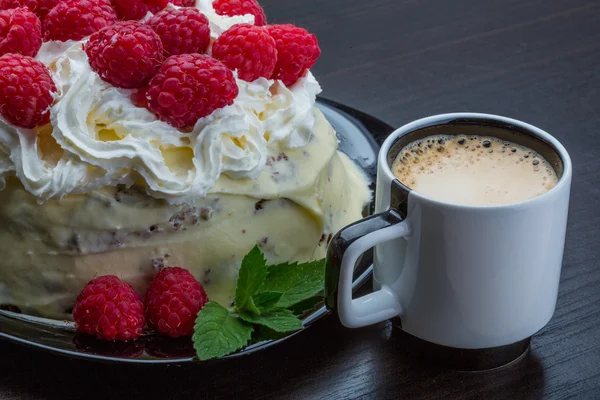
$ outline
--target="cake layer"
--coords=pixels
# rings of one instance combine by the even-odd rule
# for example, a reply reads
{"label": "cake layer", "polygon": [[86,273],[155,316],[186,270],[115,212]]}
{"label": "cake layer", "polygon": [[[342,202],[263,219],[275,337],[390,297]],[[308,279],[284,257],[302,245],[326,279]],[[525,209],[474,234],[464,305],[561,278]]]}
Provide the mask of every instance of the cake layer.
{"label": "cake layer", "polygon": [[142,187],[110,187],[79,195],[70,195],[60,200],[50,200],[41,204],[15,179],[9,179],[5,190],[0,192],[0,274],[0,303],[15,306],[25,313],[60,319],[69,319],[76,296],[88,281],[99,275],[113,274],[130,283],[142,294],[152,278],[163,266],[178,265],[190,270],[204,286],[210,298],[224,304],[231,304],[241,258],[257,243],[270,262],[303,261],[324,257],[328,238],[342,227],[360,218],[362,210],[370,195],[363,173],[343,154],[337,151],[337,141],[334,131],[319,111],[315,110],[316,122],[311,141],[303,148],[291,149],[270,158],[259,179],[233,179],[223,174],[207,196],[190,205],[178,205],[148,196]]}

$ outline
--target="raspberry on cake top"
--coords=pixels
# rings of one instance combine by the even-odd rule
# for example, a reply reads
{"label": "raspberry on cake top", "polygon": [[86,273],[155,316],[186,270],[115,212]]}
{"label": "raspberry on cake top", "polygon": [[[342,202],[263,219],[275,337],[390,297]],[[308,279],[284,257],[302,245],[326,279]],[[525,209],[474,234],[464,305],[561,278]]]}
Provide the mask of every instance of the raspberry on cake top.
{"label": "raspberry on cake top", "polygon": [[309,70],[321,54],[315,35],[292,25],[267,25],[263,10],[255,0],[181,0],[168,4],[159,0],[61,0],[55,3],[39,0],[0,0],[0,35],[0,90],[0,241],[8,245],[0,249],[0,304],[12,304],[36,314],[63,317],[84,285],[96,275],[117,274],[142,292],[162,265],[182,265],[204,283],[209,296],[230,297],[241,257],[257,243],[271,262],[315,259],[324,255],[327,238],[343,226],[358,219],[370,195],[364,176],[346,156],[338,152],[335,133],[314,104],[321,88]]}

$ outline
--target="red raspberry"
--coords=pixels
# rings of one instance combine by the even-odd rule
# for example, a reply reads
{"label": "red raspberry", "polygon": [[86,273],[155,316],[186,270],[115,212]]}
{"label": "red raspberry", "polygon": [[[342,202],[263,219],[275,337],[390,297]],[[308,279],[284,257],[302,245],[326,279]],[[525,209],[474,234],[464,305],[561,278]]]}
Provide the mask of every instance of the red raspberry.
{"label": "red raspberry", "polygon": [[155,14],[166,7],[169,2],[168,0],[112,0],[112,3],[120,20],[139,20],[145,17],[148,12]]}
{"label": "red raspberry", "polygon": [[60,41],[75,40],[80,40],[105,27],[113,24],[117,19],[116,13],[110,4],[108,0],[61,0],[47,15],[44,21],[44,40],[56,40]]}
{"label": "red raspberry", "polygon": [[49,109],[54,102],[53,93],[57,91],[55,85],[46,66],[31,57],[9,53],[0,57],[0,115],[8,122],[16,126],[27,128],[32,128],[49,122]]}
{"label": "red raspberry", "polygon": [[9,9],[23,7],[27,7],[39,17],[41,22],[43,21],[48,12],[57,4],[58,0],[0,0],[0,9]]}
{"label": "red raspberry", "polygon": [[170,2],[179,7],[194,7],[195,3],[195,0],[175,0]]}
{"label": "red raspberry", "polygon": [[78,296],[72,313],[76,324],[77,331],[93,335],[102,340],[127,340],[134,339],[140,336],[145,323],[142,298],[128,283],[122,281],[113,274],[96,278],[89,282]]}
{"label": "red raspberry", "polygon": [[25,7],[0,11],[0,55],[8,53],[17,53],[33,57],[37,54],[42,44],[41,33],[41,23],[37,16]]}
{"label": "red raspberry", "polygon": [[178,128],[193,126],[199,119],[209,115],[215,110],[232,104],[238,93],[238,88],[232,72],[219,61],[206,55],[194,54],[184,54],[168,57],[154,78],[150,81],[147,93],[148,109],[157,115],[161,119]]}
{"label": "red raspberry", "polygon": [[159,12],[146,22],[161,38],[165,51],[166,56],[183,54],[200,53],[205,53],[210,42],[210,34],[209,21],[198,9],[192,8],[178,8],[180,9],[164,10]]}
{"label": "red raspberry", "polygon": [[160,333],[175,338],[182,336],[188,336],[192,334],[197,314],[209,300],[203,288],[188,271],[179,267],[169,267],[163,269],[157,274],[148,287],[145,298],[145,310],[149,326]]}
{"label": "red raspberry", "polygon": [[91,68],[100,75],[103,80],[117,87],[126,88],[136,88],[146,84],[157,72],[164,58],[163,53],[163,47],[159,36],[149,27],[137,21],[122,21],[102,29],[91,36],[85,48]]}
{"label": "red raspberry", "polygon": [[232,16],[251,14],[255,17],[254,25],[261,26],[266,25],[266,17],[262,8],[256,0],[215,0],[213,3],[213,7],[217,14],[221,15]]}
{"label": "red raspberry", "polygon": [[269,34],[265,28],[246,24],[237,24],[226,31],[213,43],[212,52],[213,57],[221,61],[228,67],[233,70],[237,69],[240,79],[248,81],[253,81],[261,77],[270,78],[274,70],[277,59],[277,53],[275,41]]}
{"label": "red raspberry", "polygon": [[289,86],[296,82],[299,77],[303,76],[310,67],[315,63],[321,52],[318,43],[317,38],[304,29],[289,24],[283,25],[271,25],[267,27],[268,31],[275,40],[278,54],[278,60],[272,78],[282,80],[285,85]]}

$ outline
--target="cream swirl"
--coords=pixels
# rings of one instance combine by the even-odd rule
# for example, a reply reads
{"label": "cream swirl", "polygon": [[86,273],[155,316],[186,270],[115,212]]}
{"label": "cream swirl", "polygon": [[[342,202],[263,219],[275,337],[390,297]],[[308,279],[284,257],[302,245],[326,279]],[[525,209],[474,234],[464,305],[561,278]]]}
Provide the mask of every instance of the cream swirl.
{"label": "cream swirl", "polygon": [[[57,100],[50,111],[51,125],[34,131],[15,127],[0,119],[0,186],[8,176],[16,176],[27,190],[42,201],[67,195],[85,193],[105,186],[130,185],[143,182],[149,195],[176,203],[194,202],[208,193],[222,174],[234,179],[256,179],[265,168],[267,157],[285,149],[305,146],[310,140],[315,121],[313,107],[320,87],[310,72],[291,87],[286,87],[282,82],[261,78],[251,83],[236,79],[240,92],[233,104],[199,120],[189,132],[183,132],[160,120],[145,108],[135,106],[130,99],[132,91],[116,88],[105,82],[90,68],[86,53],[82,50],[85,40],[80,42],[49,42],[44,44],[37,58],[49,67],[57,88]],[[227,17],[216,15],[209,0],[198,0],[197,6],[209,19],[213,38],[235,23],[253,21],[253,16]]]}

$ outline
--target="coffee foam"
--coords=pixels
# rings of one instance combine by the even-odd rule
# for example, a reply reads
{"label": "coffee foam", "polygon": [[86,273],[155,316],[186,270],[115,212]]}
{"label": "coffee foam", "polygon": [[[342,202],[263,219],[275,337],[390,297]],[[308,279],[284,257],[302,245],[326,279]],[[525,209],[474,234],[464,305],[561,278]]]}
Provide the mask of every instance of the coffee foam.
{"label": "coffee foam", "polygon": [[392,166],[393,173],[404,184],[417,192],[440,201],[466,205],[489,206],[516,203],[536,197],[552,189],[558,182],[557,174],[549,163],[539,154],[527,147],[492,137],[459,135],[455,136],[443,135],[435,135],[412,143],[403,148],[396,158]]}

